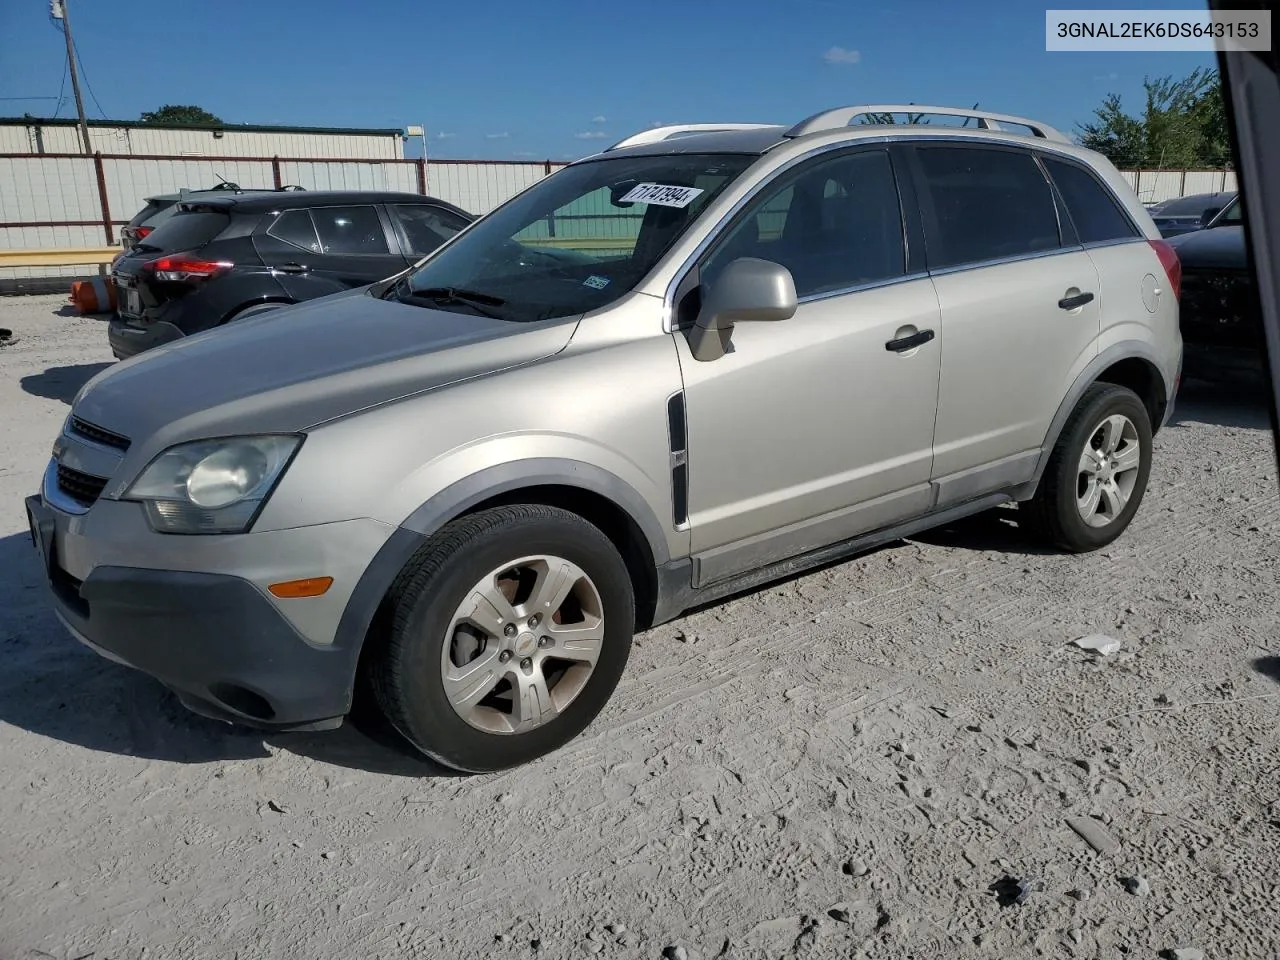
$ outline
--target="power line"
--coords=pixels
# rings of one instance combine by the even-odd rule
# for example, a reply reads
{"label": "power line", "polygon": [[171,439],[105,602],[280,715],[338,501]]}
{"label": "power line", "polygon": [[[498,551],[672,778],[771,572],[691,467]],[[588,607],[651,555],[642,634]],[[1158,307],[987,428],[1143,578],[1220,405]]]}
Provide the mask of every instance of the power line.
{"label": "power line", "polygon": [[103,119],[110,119],[104,111],[93,90],[88,78],[87,73],[77,48],[75,51],[77,62],[79,63],[81,76],[84,78],[85,85],[95,105],[98,109]]}

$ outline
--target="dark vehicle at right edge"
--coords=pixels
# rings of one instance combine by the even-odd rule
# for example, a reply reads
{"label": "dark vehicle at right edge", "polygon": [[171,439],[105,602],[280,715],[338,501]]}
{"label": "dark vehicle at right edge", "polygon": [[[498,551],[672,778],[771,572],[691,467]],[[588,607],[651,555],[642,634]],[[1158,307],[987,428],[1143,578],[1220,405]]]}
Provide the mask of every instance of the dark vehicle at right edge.
{"label": "dark vehicle at right edge", "polygon": [[1250,274],[1244,234],[1242,203],[1238,195],[1200,230],[1179,235],[1166,241],[1175,248],[1182,266],[1180,324],[1184,346],[1184,376],[1207,381],[1220,382],[1261,378],[1265,365],[1265,349],[1259,302]]}
{"label": "dark vehicle at right edge", "polygon": [[109,325],[108,339],[115,358],[125,359],[149,349],[259,313],[378,282],[402,272],[470,224],[475,216],[440,199],[411,193],[359,191],[303,191],[298,192],[243,194],[181,202],[177,211],[113,264],[118,312]]}

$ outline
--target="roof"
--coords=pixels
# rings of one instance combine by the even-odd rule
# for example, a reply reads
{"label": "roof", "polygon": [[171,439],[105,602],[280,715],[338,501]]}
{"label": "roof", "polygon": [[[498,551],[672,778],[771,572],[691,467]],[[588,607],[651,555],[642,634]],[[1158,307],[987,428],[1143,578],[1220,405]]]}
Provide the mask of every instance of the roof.
{"label": "roof", "polygon": [[282,207],[297,208],[343,204],[372,203],[381,202],[422,204],[429,203],[443,207],[469,219],[473,219],[474,215],[448,202],[432,196],[405,192],[357,190],[333,191],[278,191],[236,194],[217,194],[204,197],[193,197],[178,202],[182,204],[197,205],[202,208],[225,207],[249,213],[268,212]]}
{"label": "roof", "polygon": [[[209,124],[150,123],[138,120],[103,120],[87,119],[87,125],[91,128],[116,128],[240,132],[294,134],[317,134],[363,136],[400,136],[404,132],[398,128],[361,128],[286,126],[229,123]],[[71,118],[24,117],[0,117],[0,126],[78,126],[78,120]]]}

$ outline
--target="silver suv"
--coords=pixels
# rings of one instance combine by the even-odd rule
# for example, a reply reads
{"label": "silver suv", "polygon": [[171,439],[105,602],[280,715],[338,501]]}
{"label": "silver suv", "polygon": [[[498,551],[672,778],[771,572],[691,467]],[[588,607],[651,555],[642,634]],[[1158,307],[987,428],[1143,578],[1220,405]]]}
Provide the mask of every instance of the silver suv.
{"label": "silver suv", "polygon": [[[182,340],[102,372],[77,395],[37,496],[26,505],[62,621],[94,650],[156,676],[199,714],[275,729],[336,727],[365,688],[397,729],[422,752],[459,771],[486,771],[517,765],[562,746],[591,723],[621,679],[634,631],[672,619],[688,608],[974,512],[1016,502],[1019,524],[1066,551],[1093,551],[1122,534],[1140,505],[1151,465],[1153,433],[1169,418],[1180,374],[1179,262],[1119,173],[1104,159],[1033,120],[937,107],[880,105],[832,109],[794,125],[714,124],[646,130],[537,182],[397,277]],[[904,112],[965,119],[966,126],[887,123]]]}

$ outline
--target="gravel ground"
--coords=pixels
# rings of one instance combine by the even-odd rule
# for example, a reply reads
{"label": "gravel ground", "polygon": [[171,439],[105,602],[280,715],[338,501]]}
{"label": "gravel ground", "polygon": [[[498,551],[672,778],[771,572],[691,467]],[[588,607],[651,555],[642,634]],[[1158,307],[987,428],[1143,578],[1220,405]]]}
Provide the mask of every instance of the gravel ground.
{"label": "gravel ground", "polygon": [[[454,778],[412,758],[372,724],[325,734],[261,736],[197,719],[148,678],[100,659],[71,640],[49,611],[25,528],[21,497],[36,488],[53,437],[79,384],[110,361],[102,321],[68,315],[57,296],[0,300],[0,323],[17,338],[0,352],[0,873],[0,958],[73,958],[678,957],[1155,957],[1176,947],[1199,947],[1209,958],[1276,958],[1280,854],[1280,554],[1276,464],[1264,406],[1189,384],[1174,423],[1159,436],[1150,490],[1131,530],[1108,550],[1082,558],[1029,549],[1004,509],[698,612],[641,636],[615,700],[582,737],[554,756],[502,775]],[[1096,631],[1121,641],[1120,652],[1099,658],[1069,644]]]}

